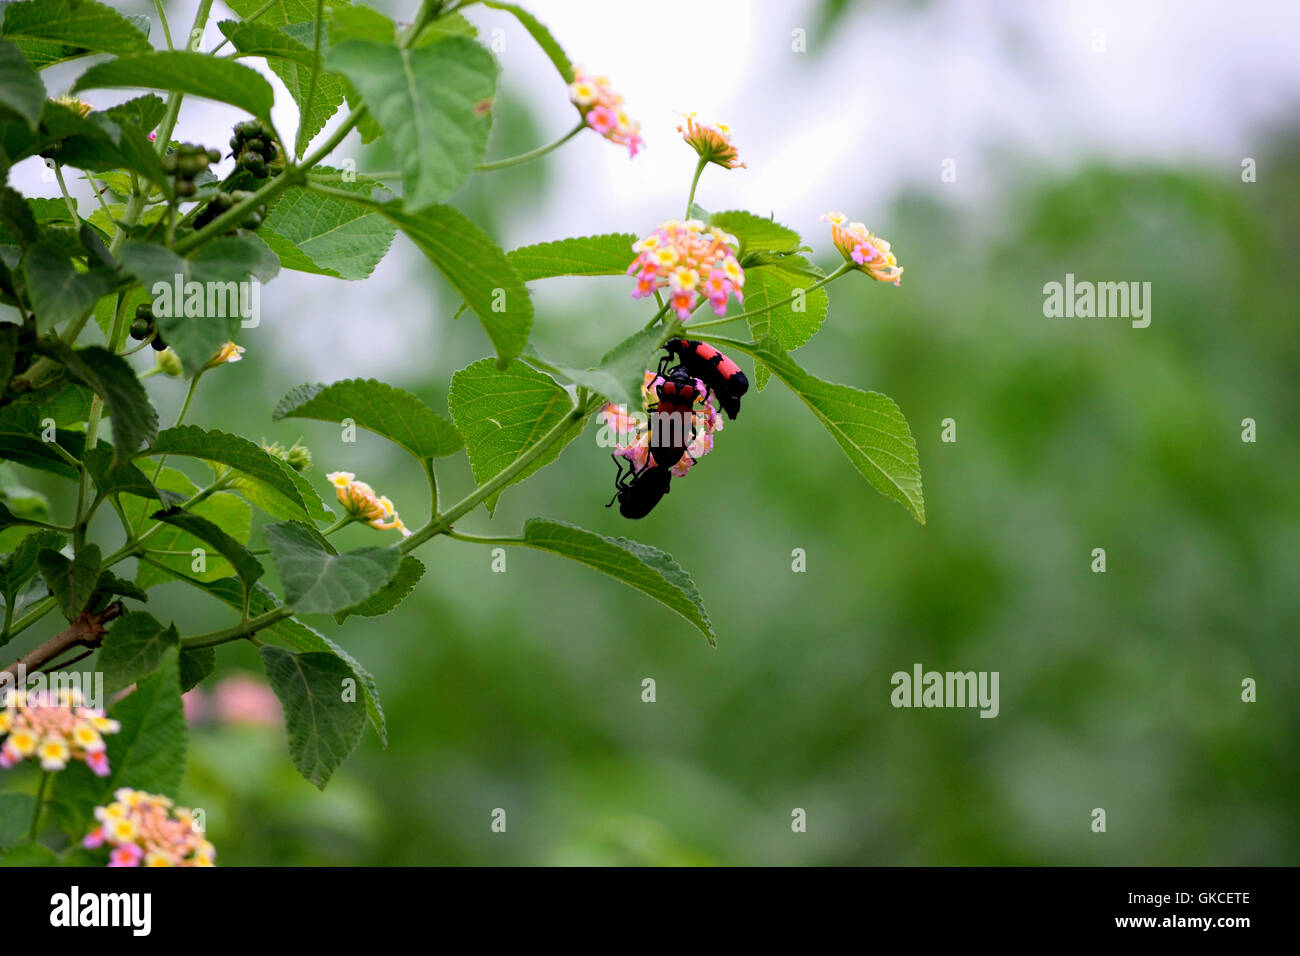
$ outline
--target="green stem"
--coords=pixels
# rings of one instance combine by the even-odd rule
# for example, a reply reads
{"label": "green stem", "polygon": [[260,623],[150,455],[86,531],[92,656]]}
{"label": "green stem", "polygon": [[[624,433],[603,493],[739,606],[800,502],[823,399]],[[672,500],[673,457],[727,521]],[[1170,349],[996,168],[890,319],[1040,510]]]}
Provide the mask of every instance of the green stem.
{"label": "green stem", "polygon": [[229,628],[183,639],[180,646],[185,649],[212,647],[235,640],[251,636],[256,632],[294,615],[290,607],[279,607]]}
{"label": "green stem", "polygon": [[575,136],[586,126],[585,120],[578,123],[574,128],[555,141],[522,154],[507,158],[477,165],[475,169],[479,171],[491,171],[507,168],[530,161],[556,149]]}
{"label": "green stem", "polygon": [[166,44],[168,50],[174,50],[174,46],[162,0],[154,0],[154,6],[159,16],[163,31]]}
{"label": "green stem", "polygon": [[648,330],[658,323],[668,310],[668,302],[660,300],[660,308],[645,326],[644,329]]}
{"label": "green stem", "polygon": [[709,160],[700,157],[692,181],[686,206],[685,218],[690,219],[697,187],[703,172]]}
{"label": "green stem", "polygon": [[34,803],[34,808],[29,833],[29,839],[35,841],[38,834],[38,827],[46,790],[50,776],[49,772],[42,770]]}
{"label": "green stem", "polygon": [[399,551],[405,554],[427,541],[450,528],[453,523],[492,494],[509,483],[569,430],[578,421],[585,419],[595,407],[584,404],[573,406],[569,414],[565,416],[535,443],[503,470],[455,504],[446,513],[433,515],[428,524],[397,545]]}
{"label": "green stem", "polygon": [[854,271],[856,267],[851,263],[846,262],[836,270],[809,286],[798,290],[788,298],[761,308],[690,325],[690,330],[697,330],[726,324],[739,320],[762,314],[771,310],[794,302],[797,298],[825,285],[849,272]]}
{"label": "green stem", "polygon": [[452,529],[448,529],[442,533],[456,540],[472,543],[500,546],[521,545],[525,543],[524,539],[519,537],[499,536],[481,536],[456,531]]}
{"label": "green stem", "polygon": [[60,189],[73,222],[74,226],[79,226],[81,221],[74,202],[68,190],[62,173],[62,169],[60,164],[56,162],[52,162],[56,178]]}

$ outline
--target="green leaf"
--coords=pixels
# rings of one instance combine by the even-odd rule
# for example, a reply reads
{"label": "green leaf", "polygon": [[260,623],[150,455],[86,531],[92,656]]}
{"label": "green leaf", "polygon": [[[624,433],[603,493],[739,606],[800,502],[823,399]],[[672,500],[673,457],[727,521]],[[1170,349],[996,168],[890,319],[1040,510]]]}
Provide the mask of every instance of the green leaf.
{"label": "green leaf", "polygon": [[[387,746],[386,725],[377,685],[373,677],[365,668],[338,645],[295,618],[286,618],[261,631],[260,636],[269,640],[273,639],[290,648],[300,651],[318,651],[331,653],[342,659],[355,674],[362,687],[370,720],[383,746]],[[236,579],[228,578],[209,583],[193,582],[233,608],[242,609],[243,591]],[[256,616],[281,606],[277,598],[260,584],[255,587],[250,597],[249,614]],[[172,572],[175,576],[192,581],[183,574]]]}
{"label": "green leaf", "polygon": [[12,40],[36,44],[38,53],[48,51],[50,46],[124,55],[150,50],[147,28],[143,33],[139,25],[106,5],[90,0],[31,0],[5,5],[0,33]]}
{"label": "green leaf", "polygon": [[22,51],[14,43],[0,39],[0,105],[25,120],[32,131],[37,130],[46,98],[46,91],[43,83]]}
{"label": "green leaf", "polygon": [[[776,263],[746,268],[745,273],[745,311],[768,310],[747,319],[754,340],[759,341],[770,333],[786,351],[794,350],[807,342],[819,329],[826,317],[829,301],[826,287],[820,287],[806,293],[801,302],[784,302],[792,297],[797,289],[805,289],[818,279],[816,274],[796,271],[785,264]],[[769,376],[769,370],[761,363],[756,369],[757,390],[765,389]],[[790,266],[816,270],[814,266],[802,257],[794,256],[785,262]],[[795,310],[801,304],[802,311]]]}
{"label": "green leaf", "polygon": [[183,712],[178,669],[178,651],[172,648],[165,650],[154,673],[137,683],[135,690],[121,699],[110,709],[109,716],[121,723],[120,733],[105,736],[110,773],[106,778],[95,777],[81,762],[74,762],[57,775],[54,790],[55,807],[63,828],[69,833],[84,834],[93,824],[92,811],[94,807],[108,803],[115,789],[125,786],[175,798],[185,766],[187,728]]}
{"label": "green leaf", "polygon": [[307,506],[288,465],[256,444],[239,436],[215,430],[209,431],[189,425],[168,429],[160,433],[147,454],[152,455],[179,455],[197,458],[229,466],[250,478],[264,483],[307,513]]}
{"label": "green leaf", "polygon": [[[363,206],[296,187],[287,190],[271,209],[258,234],[277,255],[284,268],[352,280],[366,279],[389,251],[397,227],[382,215]],[[330,185],[369,198],[382,184],[360,176],[353,182],[337,181],[331,176]],[[335,171],[319,167],[314,172],[331,173]]]}
{"label": "green leaf", "polygon": [[22,540],[12,552],[0,558],[0,592],[9,602],[38,572],[38,553],[47,550],[57,551],[63,542],[63,535],[53,531],[41,530],[30,534]]}
{"label": "green leaf", "polygon": [[692,578],[671,556],[656,548],[623,537],[611,538],[563,522],[536,518],[525,523],[521,543],[529,547],[561,555],[591,567],[643,592],[679,614],[701,631],[712,645],[716,645],[716,635]]}
{"label": "green leaf", "polygon": [[510,13],[520,22],[550,59],[566,84],[573,82],[575,74],[573,66],[568,57],[546,27],[527,11],[516,5],[495,0],[483,0],[483,5]]}
{"label": "green leaf", "polygon": [[76,620],[87,606],[96,589],[100,574],[101,554],[98,545],[86,544],[71,560],[54,549],[47,549],[38,553],[36,560],[41,574],[66,619],[70,621]]}
{"label": "green leaf", "polygon": [[10,405],[18,407],[39,406],[39,418],[53,418],[59,428],[87,422],[94,394],[89,388],[66,379],[34,392],[29,392],[15,397]]}
{"label": "green leaf", "polygon": [[201,516],[178,508],[153,513],[152,518],[179,529],[215,549],[234,569],[236,573],[247,589],[265,573],[262,565],[241,543],[226,533],[216,524]]}
{"label": "green leaf", "polygon": [[105,295],[113,285],[109,274],[98,272],[81,272],[75,269],[66,254],[46,241],[41,241],[31,246],[23,256],[23,271],[32,305],[40,329],[45,329],[80,316],[90,311],[101,296]]}
{"label": "green leaf", "polygon": [[54,442],[47,442],[41,421],[41,412],[30,406],[9,405],[0,410],[0,458],[71,479],[78,479],[78,472],[56,448],[61,448],[75,458],[81,454],[85,438],[80,432],[61,430],[56,431]]}
{"label": "green leaf", "polygon": [[0,851],[26,839],[34,809],[34,797],[29,794],[6,792],[0,794]]}
{"label": "green leaf", "polygon": [[[452,416],[464,439],[476,482],[481,486],[507,468],[554,427],[569,418],[571,423],[564,436],[527,465],[509,484],[517,483],[556,459],[566,445],[581,433],[585,425],[585,419],[572,417],[574,399],[548,376],[515,360],[505,370],[497,369],[492,359],[483,359],[454,373],[449,390],[449,406]],[[501,489],[484,500],[489,513],[494,512]]]}
{"label": "green leaf", "polygon": [[109,570],[105,570],[100,573],[96,587],[97,595],[101,597],[112,596],[120,596],[147,603],[148,597],[146,592],[131,582],[118,577]]}
{"label": "green leaf", "polygon": [[346,700],[345,682],[355,682],[355,676],[346,663],[333,654],[318,652],[294,654],[279,647],[265,646],[259,649],[272,687],[283,705],[291,758],[301,775],[322,790],[335,771],[358,744],[365,721],[365,710],[358,700]]}
{"label": "green leaf", "polygon": [[725,211],[707,217],[708,224],[735,236],[740,241],[740,259],[751,253],[766,251],[782,253],[792,253],[798,250],[803,242],[799,233],[769,218],[764,218],[745,211]]}
{"label": "green leaf", "polygon": [[[253,236],[226,236],[206,244],[191,258],[183,258],[156,244],[130,240],[117,252],[125,268],[139,279],[154,297],[154,313],[164,338],[180,358],[187,376],[197,374],[226,342],[231,340],[250,307],[252,290],[240,284],[271,280],[279,270],[279,260],[263,241]],[[191,302],[191,291],[197,289],[202,293]]]}
{"label": "green leaf", "polygon": [[159,493],[152,483],[137,466],[127,461],[115,466],[113,446],[101,441],[96,447],[85,452],[83,462],[99,493],[104,496],[120,493],[127,493],[143,498],[160,499]]}
{"label": "green leaf", "polygon": [[68,370],[102,397],[111,418],[116,462],[125,462],[142,446],[152,441],[157,434],[157,413],[133,369],[121,358],[105,348],[92,346],[66,352],[63,357]]}
{"label": "green leaf", "polygon": [[306,478],[291,468],[289,473],[306,505],[306,510],[279,492],[263,483],[238,473],[228,479],[230,488],[238,493],[250,503],[267,514],[285,520],[298,520],[304,517],[312,521],[333,521],[336,516],[323,502]]}
{"label": "green leaf", "polygon": [[624,276],[635,256],[630,247],[638,238],[631,233],[615,233],[566,239],[520,247],[507,253],[507,258],[522,280],[527,282],[539,279],[560,276]]}
{"label": "green leaf", "polygon": [[268,524],[263,530],[270,553],[286,591],[286,603],[300,613],[337,613],[362,602],[384,587],[396,575],[400,555],[394,547],[363,547],[339,555],[325,549],[317,532],[299,522]]}
{"label": "green leaf", "polygon": [[373,379],[348,379],[331,384],[309,383],[296,387],[280,400],[272,414],[273,422],[288,418],[306,418],[338,423],[350,418],[359,426],[382,436],[399,445],[418,458],[435,458],[453,454],[463,446],[463,439],[453,424],[431,410],[413,394]]}
{"label": "green leaf", "polygon": [[750,354],[764,364],[801,398],[840,446],[856,469],[883,495],[900,503],[921,523],[925,523],[921,473],[916,445],[906,420],[895,402],[887,396],[821,380],[801,369],[772,337],[753,344],[710,335],[709,341],[721,347],[728,346]]}
{"label": "green leaf", "polygon": [[518,356],[526,345],[533,318],[533,307],[526,287],[499,247],[485,233],[450,206],[434,206],[417,216],[404,213],[396,204],[384,204],[376,207],[395,223],[425,254],[481,321],[502,362]]}
{"label": "green leaf", "polygon": [[182,693],[186,693],[213,673],[216,667],[216,653],[213,647],[182,649],[179,658],[179,679]]}
{"label": "green leaf", "polygon": [[16,845],[0,854],[0,867],[20,867],[24,868],[47,867],[55,867],[59,865],[59,858],[52,850],[42,844],[34,843]]}
{"label": "green leaf", "polygon": [[[174,526],[163,526],[148,542],[151,560],[164,566],[168,572],[184,572],[202,580],[214,580],[233,575],[235,570],[219,554],[207,555],[203,572],[193,571],[194,549],[208,550],[204,542]],[[191,507],[189,511],[212,522],[237,540],[246,542],[251,534],[251,508],[235,494],[220,492]],[[122,507],[137,536],[155,524],[149,516],[156,510],[156,503],[130,495],[122,497]],[[188,477],[178,470],[164,467],[157,481],[157,486],[163,494],[188,499],[199,490]],[[169,580],[169,575],[154,564],[141,562],[136,575],[136,585],[147,589]],[[165,554],[155,552],[178,552]]]}
{"label": "green leaf", "polygon": [[97,669],[104,673],[105,690],[112,694],[144,679],[157,670],[168,652],[179,648],[179,638],[174,625],[164,626],[150,615],[142,612],[128,612],[113,624],[104,639],[97,661]]}
{"label": "green leaf", "polygon": [[403,170],[403,200],[407,209],[417,212],[443,199],[460,186],[483,157],[491,122],[490,105],[495,94],[497,66],[491,54],[473,39],[455,35],[428,46],[412,49],[351,38],[332,45],[325,62],[331,70],[343,73],[362,97],[369,111],[389,139]]}
{"label": "green leaf", "polygon": [[[312,92],[313,52],[310,40],[303,42],[284,31],[261,22],[245,23],[222,21],[217,26],[242,55],[265,58],[270,68],[284,83],[300,110],[300,126],[297,149],[300,154],[344,101],[343,85],[339,78],[321,70],[315,78],[315,88]],[[302,114],[310,100],[310,114]]]}
{"label": "green leaf", "polygon": [[424,573],[425,565],[413,556],[406,556],[401,559],[396,576],[386,585],[372,596],[352,607],[343,610],[335,614],[336,623],[341,624],[350,616],[377,617],[389,613],[408,596]]}
{"label": "green leaf", "polygon": [[108,88],[155,88],[202,97],[233,105],[269,123],[274,94],[270,83],[254,70],[229,60],[195,52],[177,50],[151,52],[119,57],[93,66],[80,77],[72,92]]}

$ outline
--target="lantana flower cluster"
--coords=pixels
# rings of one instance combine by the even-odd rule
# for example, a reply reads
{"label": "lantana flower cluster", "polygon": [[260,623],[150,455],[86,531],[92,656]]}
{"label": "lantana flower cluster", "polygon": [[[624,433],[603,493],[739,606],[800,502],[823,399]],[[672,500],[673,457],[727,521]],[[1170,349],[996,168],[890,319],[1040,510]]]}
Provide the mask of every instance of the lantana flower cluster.
{"label": "lantana flower cluster", "polygon": [[[649,406],[657,402],[657,388],[665,380],[654,372],[647,370],[642,385],[642,414],[634,414],[623,406],[611,403],[604,406],[600,414],[605,425],[618,436],[631,438],[629,442],[615,445],[614,454],[629,461],[637,473],[656,464],[650,448],[651,427]],[[713,450],[715,433],[723,429],[723,419],[718,413],[710,394],[706,399],[704,383],[696,379],[695,386],[699,396],[693,409],[691,425],[694,431],[694,438],[679,461],[670,470],[672,476],[678,478],[685,476],[697,460]]]}
{"label": "lantana flower cluster", "polygon": [[368,484],[357,480],[354,473],[340,471],[327,474],[326,478],[334,485],[338,499],[348,514],[380,530],[399,530],[404,537],[411,534],[401,520],[391,500],[385,496],[378,496]]}
{"label": "lantana flower cluster", "polygon": [[190,808],[175,807],[169,798],[130,788],[120,788],[114,792],[115,802],[95,808],[94,814],[99,823],[82,841],[85,849],[96,849],[106,844],[112,847],[108,867],[166,867],[170,866],[191,867],[213,866],[216,853],[214,845],[205,839]]}
{"label": "lantana flower cluster", "polygon": [[624,98],[612,89],[608,79],[603,76],[593,76],[580,67],[575,67],[575,77],[569,88],[571,100],[582,116],[587,126],[614,143],[627,146],[630,158],[634,158],[644,143],[640,133],[641,124],[629,117],[623,106]]}
{"label": "lantana flower cluster", "polygon": [[862,222],[847,223],[847,217],[841,212],[827,212],[821,219],[831,225],[833,243],[847,261],[852,261],[858,269],[878,281],[892,282],[897,286],[904,270],[898,263],[888,241],[871,233]]}
{"label": "lantana flower cluster", "polygon": [[10,690],[6,692],[0,712],[0,737],[5,738],[0,748],[0,768],[8,769],[28,758],[36,758],[44,771],[53,772],[62,770],[72,761],[83,761],[96,776],[107,777],[110,772],[104,736],[118,733],[121,729],[118,721],[108,718],[102,710],[86,706],[81,692],[74,687],[32,691]]}
{"label": "lantana flower cluster", "polygon": [[669,303],[679,319],[686,322],[701,297],[707,298],[715,314],[721,316],[725,314],[729,296],[734,294],[738,303],[743,301],[744,272],[737,259],[738,239],[720,230],[708,228],[701,220],[692,219],[684,221],[670,220],[631,246],[636,255],[627,272],[637,279],[632,298],[646,297],[665,287],[669,289]]}

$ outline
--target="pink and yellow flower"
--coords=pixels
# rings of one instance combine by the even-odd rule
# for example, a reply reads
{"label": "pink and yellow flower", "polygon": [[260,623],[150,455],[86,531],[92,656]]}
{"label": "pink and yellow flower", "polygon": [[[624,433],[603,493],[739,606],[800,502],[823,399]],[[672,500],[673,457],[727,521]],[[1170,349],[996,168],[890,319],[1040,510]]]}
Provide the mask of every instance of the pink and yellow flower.
{"label": "pink and yellow flower", "polygon": [[119,788],[112,803],[94,808],[94,815],[100,824],[83,838],[82,845],[87,849],[96,849],[106,844],[112,847],[108,867],[161,866],[197,867],[214,865],[216,850],[206,839],[192,811],[184,807],[174,807],[170,799],[143,791]]}
{"label": "pink and yellow flower", "polygon": [[53,773],[65,769],[70,762],[82,761],[98,776],[108,776],[110,770],[104,736],[120,732],[120,724],[104,715],[103,711],[86,706],[80,691],[74,688],[60,688],[56,690],[24,691],[11,689],[0,704],[0,737],[4,738],[0,748],[0,768],[8,769],[29,758],[38,760],[43,770]]}
{"label": "pink and yellow flower", "polygon": [[736,256],[737,238],[719,230],[710,229],[700,220],[671,220],[631,246],[636,256],[627,272],[636,279],[633,298],[647,297],[664,288],[669,289],[669,304],[680,320],[687,321],[701,298],[707,299],[716,315],[725,315],[729,296],[734,294],[737,302],[743,301],[744,273]]}
{"label": "pink and yellow flower", "polygon": [[628,148],[630,157],[634,157],[644,144],[640,134],[640,123],[630,118],[623,107],[623,97],[612,89],[607,78],[602,76],[593,76],[580,67],[575,67],[575,77],[569,88],[571,100],[589,127],[610,141]]}
{"label": "pink and yellow flower", "polygon": [[325,477],[334,485],[338,499],[348,514],[380,530],[399,530],[404,537],[410,536],[411,532],[402,522],[391,500],[384,496],[378,496],[367,483],[356,480],[355,474],[347,472],[332,472]]}
{"label": "pink and yellow flower", "polygon": [[877,281],[893,282],[897,286],[904,270],[898,263],[888,241],[873,234],[860,222],[847,223],[847,217],[838,212],[828,212],[821,219],[831,225],[833,243],[847,261],[852,261],[858,269]]}
{"label": "pink and yellow flower", "polygon": [[[637,472],[655,464],[650,445],[651,430],[649,409],[657,400],[657,388],[664,380],[654,372],[646,371],[642,386],[642,409],[639,414],[631,412],[623,406],[611,403],[604,406],[600,414],[606,426],[623,440],[615,445],[614,454],[629,461]],[[715,433],[723,428],[723,421],[713,404],[712,395],[704,399],[705,385],[697,379],[694,384],[700,397],[693,408],[690,425],[695,435],[684,456],[670,469],[673,477],[684,477],[698,459],[712,451]]]}
{"label": "pink and yellow flower", "polygon": [[682,133],[684,141],[694,149],[702,160],[729,169],[744,167],[744,163],[739,161],[737,150],[731,141],[732,130],[724,124],[709,125],[696,122],[695,113],[684,114],[685,127],[678,125],[677,130]]}

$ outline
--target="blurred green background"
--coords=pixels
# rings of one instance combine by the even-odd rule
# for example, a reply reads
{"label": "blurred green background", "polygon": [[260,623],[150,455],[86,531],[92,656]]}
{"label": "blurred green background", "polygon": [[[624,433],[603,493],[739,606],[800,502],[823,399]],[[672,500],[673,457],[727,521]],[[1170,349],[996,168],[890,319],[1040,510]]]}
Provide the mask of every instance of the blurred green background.
{"label": "blurred green background", "polygon": [[[644,596],[556,556],[510,549],[506,573],[493,573],[488,548],[439,539],[420,552],[430,572],[400,609],[385,618],[313,621],[375,673],[389,722],[388,750],[371,733],[322,795],[290,766],[281,728],[196,726],[183,800],[206,809],[220,864],[1297,864],[1300,860],[1296,622],[1300,620],[1297,258],[1300,254],[1297,129],[1274,129],[1257,183],[1242,183],[1238,166],[1099,160],[1059,173],[1027,161],[1008,167],[984,204],[949,204],[939,188],[909,191],[868,225],[892,241],[907,274],[898,289],[850,276],[832,287],[828,322],[795,359],[819,377],[889,393],[908,416],[920,449],[929,522],[923,528],[868,487],[800,402],[778,382],[750,396],[709,457],[645,520],[633,525],[606,508],[614,468],[591,427],[557,462],[506,494],[493,521],[481,510],[458,523],[460,530],[507,535],[538,514],[663,547],[694,575],[720,636],[715,652],[686,624]],[[350,469],[393,498],[409,524],[423,523],[424,480],[411,460],[367,432],[345,447],[330,424],[269,422],[270,408],[300,378],[292,353],[251,350],[200,393],[189,421],[287,443],[301,436],[316,453],[315,487],[326,494],[325,470]],[[534,341],[543,353],[589,361],[645,320],[621,280],[578,280],[584,306],[540,292]],[[472,320],[450,323],[455,300],[410,256],[411,322],[438,322],[440,342],[421,375],[395,379],[442,411],[450,373],[489,351]],[[999,671],[1001,715],[988,721],[972,710],[899,710],[890,706],[890,674],[919,662],[927,669]],[[1044,319],[1042,285],[1073,272],[1079,279],[1151,281],[1152,326],[1134,330],[1125,319]],[[456,203],[497,236],[563,154],[469,185]],[[155,591],[150,613],[196,631],[226,620],[176,583]],[[508,155],[546,138],[504,99],[491,155]],[[472,486],[463,457],[442,466],[443,495],[453,501]],[[352,374],[346,352],[367,347],[364,313],[338,344],[338,379]],[[223,648],[218,677],[259,669],[251,648]],[[149,381],[165,421],[180,407],[182,383]],[[845,191],[846,212],[872,200],[866,182]],[[827,235],[805,235],[823,265],[833,264]],[[374,544],[375,532],[349,528],[342,545]],[[791,832],[791,809],[807,810],[807,833]],[[1095,547],[1107,549],[1107,573],[1089,571]],[[1245,677],[1258,681],[1258,703],[1241,702]],[[1107,833],[1090,831],[1094,807],[1107,810]],[[956,419],[957,442],[940,442],[942,419]],[[507,832],[490,831],[493,808],[506,809]],[[792,548],[806,551],[807,572],[791,572]],[[1258,442],[1240,440],[1245,417],[1257,421]],[[657,702],[640,700],[645,677],[657,681]],[[553,235],[572,235],[582,223],[554,222]]]}

